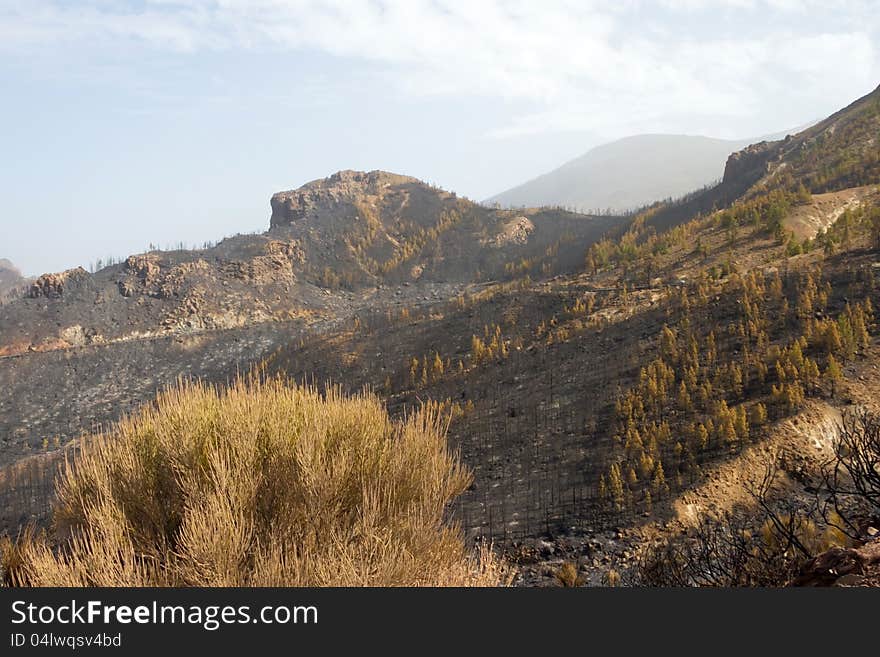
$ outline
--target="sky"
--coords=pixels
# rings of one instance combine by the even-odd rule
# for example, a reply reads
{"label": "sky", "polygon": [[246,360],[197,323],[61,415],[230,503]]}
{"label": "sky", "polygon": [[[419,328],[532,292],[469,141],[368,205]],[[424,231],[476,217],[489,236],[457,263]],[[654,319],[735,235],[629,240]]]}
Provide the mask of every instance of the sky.
{"label": "sky", "polygon": [[344,169],[381,169],[412,175],[478,201],[552,169],[602,143],[637,133],[672,133],[743,139],[778,132],[824,117],[880,85],[880,17],[874,0],[532,0],[372,0],[366,1],[253,0],[0,0],[0,252],[31,276],[146,250],[148,244],[196,243],[268,228],[270,195]]}

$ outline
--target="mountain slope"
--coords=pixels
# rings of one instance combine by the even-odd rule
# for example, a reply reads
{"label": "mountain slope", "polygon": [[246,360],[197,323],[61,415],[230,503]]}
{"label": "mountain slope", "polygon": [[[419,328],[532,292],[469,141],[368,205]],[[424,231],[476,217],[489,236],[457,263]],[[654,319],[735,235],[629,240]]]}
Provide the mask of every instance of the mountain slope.
{"label": "mountain slope", "polygon": [[657,230],[665,230],[698,215],[731,205],[735,201],[755,198],[775,190],[795,191],[800,186],[812,193],[833,192],[877,183],[880,179],[880,88],[878,88],[825,119],[804,130],[780,140],[759,142],[732,154],[727,160],[721,182],[712,188],[695,192],[682,201],[659,208],[648,221]]}
{"label": "mountain slope", "polygon": [[285,321],[294,317],[333,315],[347,295],[359,296],[380,286],[405,284],[460,285],[521,275],[546,276],[579,269],[585,248],[622,223],[615,217],[596,218],[558,210],[501,211],[489,209],[407,177],[385,172],[343,172],[273,196],[270,229],[263,235],[241,235],[226,239],[211,248],[194,251],[157,251],[133,256],[90,275],[83,268],[39,277],[23,297],[0,308],[0,356],[20,353],[242,327],[269,321]]}
{"label": "mountain slope", "polygon": [[[603,571],[633,567],[632,546],[620,538],[649,524],[651,531],[673,535],[685,529],[682,515],[727,512],[760,516],[747,487],[773,465],[789,484],[775,491],[781,504],[796,502],[815,488],[815,468],[828,454],[821,413],[837,414],[866,398],[876,407],[878,330],[872,309],[878,307],[877,236],[880,232],[880,176],[871,169],[871,103],[860,102],[808,131],[785,140],[754,145],[730,157],[723,184],[692,198],[709,202],[703,210],[687,203],[675,223],[652,224],[666,209],[662,205],[636,218],[630,231],[614,244],[598,243],[596,265],[584,273],[529,285],[493,285],[459,301],[418,312],[364,313],[355,324],[283,348],[269,360],[269,367],[292,376],[344,382],[354,390],[366,385],[382,393],[391,409],[400,413],[426,399],[444,401],[456,416],[451,436],[476,474],[475,484],[454,511],[457,519],[474,534],[510,544],[534,583],[568,559],[593,582],[602,582]],[[850,163],[831,191],[802,192],[817,171],[834,169],[840,161]],[[807,167],[790,146],[830,140],[836,132],[842,137]],[[776,447],[786,445],[782,463],[769,461]],[[809,431],[801,440],[790,440],[795,424]]]}
{"label": "mountain slope", "polygon": [[[354,391],[365,385],[382,392],[391,410],[402,413],[426,399],[444,402],[454,415],[452,439],[476,474],[475,484],[455,508],[455,516],[468,531],[510,545],[510,554],[524,566],[528,583],[546,583],[566,559],[595,584],[611,570],[635,569],[634,547],[686,531],[692,519],[735,514],[748,526],[761,527],[766,520],[752,494],[768,468],[779,468],[771,503],[807,507],[817,486],[817,468],[830,455],[839,416],[859,404],[877,410],[878,369],[878,248],[880,233],[880,174],[872,168],[872,104],[859,102],[809,131],[782,141],[757,144],[730,157],[724,183],[693,198],[711,203],[662,227],[651,224],[663,206],[642,214],[617,244],[598,243],[595,264],[584,273],[529,285],[492,285],[456,303],[438,304],[427,312],[364,313],[355,324],[290,345],[273,355],[267,366],[296,378],[342,381]],[[831,190],[809,194],[816,171],[833,171],[842,161],[848,165]],[[800,143],[807,154],[837,133],[842,137],[812,160],[796,157]],[[803,520],[806,525],[829,529],[818,516]],[[803,555],[782,554],[789,568]],[[827,545],[819,540],[808,549],[822,551]],[[732,208],[712,210],[714,201]]]}
{"label": "mountain slope", "polygon": [[726,140],[697,136],[655,134],[632,136],[600,146],[550,172],[490,198],[486,203],[499,203],[502,207],[539,206],[547,205],[601,210],[626,211],[663,199],[678,197],[717,181],[722,176],[726,159],[732,153],[748,145],[750,140]]}
{"label": "mountain slope", "polygon": [[880,85],[875,90],[815,125],[783,140],[771,143],[768,149],[769,153],[767,173],[763,180],[764,186],[784,184],[790,179],[796,179],[813,192],[820,193],[876,183],[880,175]]}

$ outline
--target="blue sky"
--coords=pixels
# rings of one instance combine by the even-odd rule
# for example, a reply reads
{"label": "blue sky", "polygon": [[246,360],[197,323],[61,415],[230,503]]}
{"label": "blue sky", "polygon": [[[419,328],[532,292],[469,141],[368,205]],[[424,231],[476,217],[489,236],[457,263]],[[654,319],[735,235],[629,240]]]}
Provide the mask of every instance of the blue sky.
{"label": "blue sky", "polygon": [[606,140],[649,131],[741,138],[781,131],[824,116],[880,85],[880,20],[870,0],[662,0],[502,2],[498,0],[326,2],[299,0],[175,0],[107,1],[0,0],[0,194],[0,257],[8,257],[31,275],[143,250],[148,243],[199,242],[267,227],[270,195],[344,168],[389,170],[414,175],[479,200],[546,171]]}

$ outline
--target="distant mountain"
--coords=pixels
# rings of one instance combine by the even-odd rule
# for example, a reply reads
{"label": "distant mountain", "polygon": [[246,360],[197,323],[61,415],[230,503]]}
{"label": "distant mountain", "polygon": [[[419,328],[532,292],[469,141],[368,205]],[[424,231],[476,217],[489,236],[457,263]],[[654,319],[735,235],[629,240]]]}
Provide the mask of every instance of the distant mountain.
{"label": "distant mountain", "polygon": [[8,259],[0,258],[0,297],[15,289],[24,285],[27,281],[22,275],[20,271]]}
{"label": "distant mountain", "polygon": [[510,207],[562,206],[579,210],[611,210],[615,212],[630,210],[660,200],[679,197],[720,180],[723,174],[726,160],[733,153],[761,139],[728,140],[684,135],[647,134],[628,137],[600,146],[550,172],[490,198],[486,203]]}

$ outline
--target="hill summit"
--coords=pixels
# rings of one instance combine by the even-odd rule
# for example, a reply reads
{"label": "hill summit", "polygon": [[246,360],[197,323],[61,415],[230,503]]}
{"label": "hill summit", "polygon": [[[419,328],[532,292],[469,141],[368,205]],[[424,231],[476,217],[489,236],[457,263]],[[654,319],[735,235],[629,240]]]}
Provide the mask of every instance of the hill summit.
{"label": "hill summit", "polygon": [[319,218],[321,214],[344,203],[352,203],[368,198],[380,198],[391,186],[412,185],[423,185],[417,178],[377,170],[366,172],[347,170],[342,170],[326,178],[312,181],[294,190],[284,191],[274,194],[271,199],[272,214],[270,221],[270,227],[286,225],[308,218]]}

